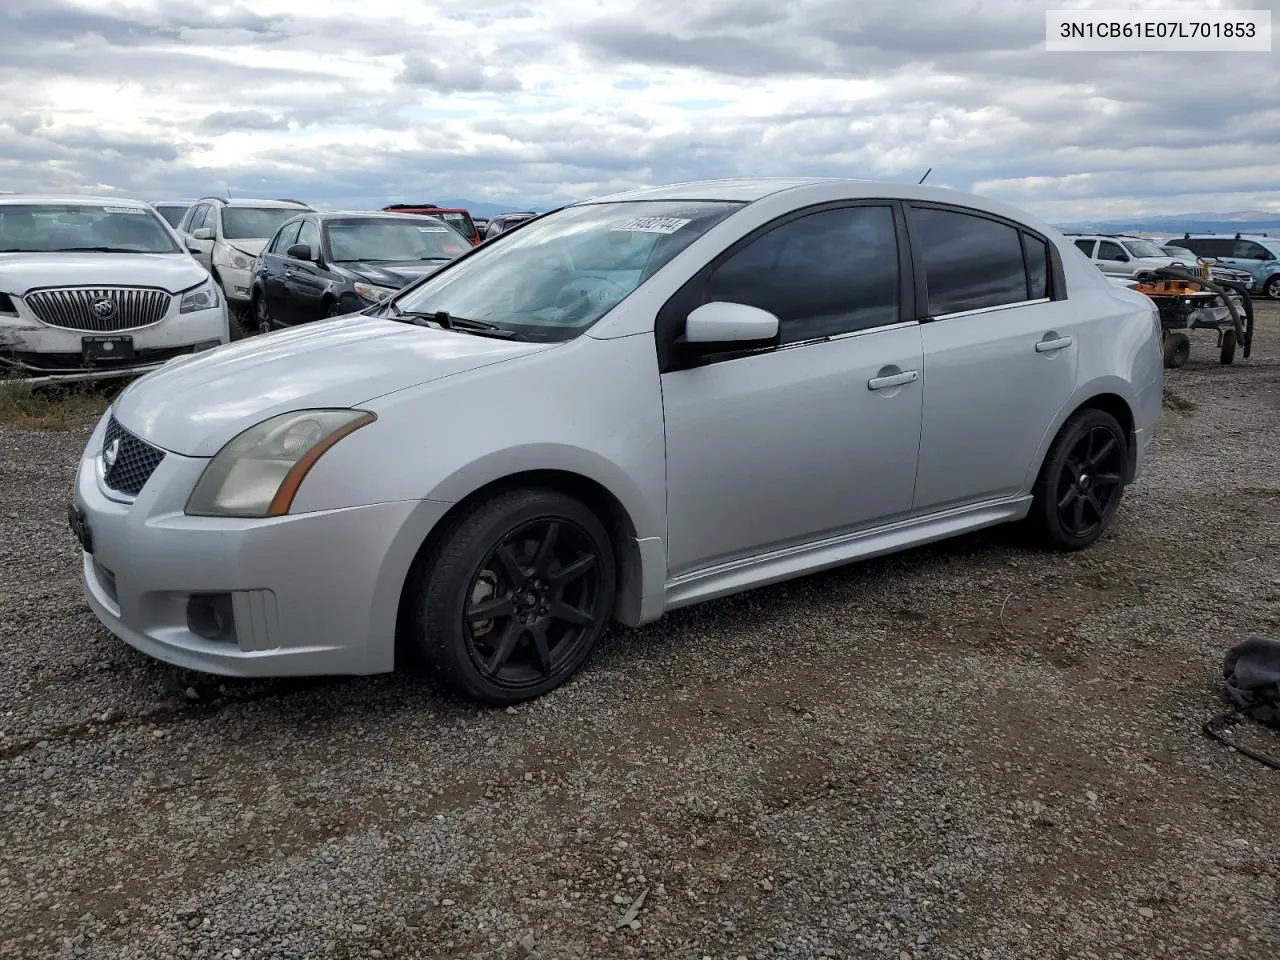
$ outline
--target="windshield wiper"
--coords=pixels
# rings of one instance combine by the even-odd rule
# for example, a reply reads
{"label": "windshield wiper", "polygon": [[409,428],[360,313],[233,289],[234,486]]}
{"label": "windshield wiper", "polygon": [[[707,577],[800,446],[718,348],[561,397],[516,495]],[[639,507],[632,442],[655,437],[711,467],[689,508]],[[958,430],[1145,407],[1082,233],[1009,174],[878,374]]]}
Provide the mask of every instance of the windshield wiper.
{"label": "windshield wiper", "polygon": [[515,329],[481,321],[454,316],[446,311],[424,312],[401,312],[397,306],[398,315],[401,317],[432,322],[447,330],[467,332],[482,336],[525,341],[530,339],[522,332]]}

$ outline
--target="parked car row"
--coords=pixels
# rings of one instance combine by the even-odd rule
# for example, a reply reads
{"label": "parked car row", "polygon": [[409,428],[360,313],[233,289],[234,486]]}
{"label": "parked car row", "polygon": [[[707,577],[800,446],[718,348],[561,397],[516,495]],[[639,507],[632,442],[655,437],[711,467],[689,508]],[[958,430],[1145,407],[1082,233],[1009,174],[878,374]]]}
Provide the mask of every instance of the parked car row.
{"label": "parked car row", "polygon": [[1075,245],[1107,275],[1131,279],[1140,279],[1158,269],[1175,265],[1196,267],[1209,266],[1211,279],[1229,282],[1272,299],[1280,299],[1280,243],[1263,235],[1254,237],[1238,234],[1233,238],[1209,234],[1155,240],[1129,235],[1088,235],[1070,234]]}

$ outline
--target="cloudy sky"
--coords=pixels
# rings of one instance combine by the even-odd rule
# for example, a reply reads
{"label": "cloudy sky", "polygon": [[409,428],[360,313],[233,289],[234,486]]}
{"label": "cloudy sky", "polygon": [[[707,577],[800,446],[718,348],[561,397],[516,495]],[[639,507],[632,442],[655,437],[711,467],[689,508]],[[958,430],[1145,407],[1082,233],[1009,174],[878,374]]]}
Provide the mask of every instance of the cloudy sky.
{"label": "cloudy sky", "polygon": [[537,208],[639,184],[742,175],[822,175],[914,181],[931,166],[930,182],[999,197],[1057,222],[1078,217],[1280,208],[1280,50],[1270,53],[1046,53],[1044,11],[1050,8],[1273,9],[1278,0],[1161,0],[1157,3],[996,0],[283,0],[0,0],[0,191],[116,192],[152,200],[228,190],[237,195],[298,197],[328,207],[459,197]]}

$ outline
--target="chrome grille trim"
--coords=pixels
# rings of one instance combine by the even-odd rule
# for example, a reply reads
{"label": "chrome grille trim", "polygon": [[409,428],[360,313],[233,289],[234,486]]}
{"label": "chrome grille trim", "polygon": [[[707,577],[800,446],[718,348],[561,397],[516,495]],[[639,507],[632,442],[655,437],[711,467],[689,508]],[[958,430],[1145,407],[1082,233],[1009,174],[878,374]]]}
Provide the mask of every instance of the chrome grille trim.
{"label": "chrome grille trim", "polygon": [[[77,287],[38,290],[25,295],[22,299],[40,321],[49,326],[100,333],[113,333],[151,325],[164,319],[171,306],[173,295],[161,289],[138,287]],[[104,318],[93,310],[93,302],[103,298],[111,299],[115,305],[114,314]]]}

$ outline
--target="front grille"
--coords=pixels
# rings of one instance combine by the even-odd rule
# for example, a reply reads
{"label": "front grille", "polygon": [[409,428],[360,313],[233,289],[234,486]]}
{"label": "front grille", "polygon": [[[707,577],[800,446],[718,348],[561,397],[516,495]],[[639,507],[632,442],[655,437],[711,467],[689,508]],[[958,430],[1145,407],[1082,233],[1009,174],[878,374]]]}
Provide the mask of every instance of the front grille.
{"label": "front grille", "polygon": [[114,462],[105,470],[104,479],[107,486],[114,490],[132,496],[137,496],[165,456],[165,452],[144,441],[125,430],[113,416],[109,421],[103,438],[103,452],[118,442]]}
{"label": "front grille", "polygon": [[24,301],[40,321],[50,326],[103,333],[110,333],[146,326],[161,321],[171,307],[172,295],[162,290],[143,288],[113,287],[109,288],[72,288],[43,290],[27,294]]}

